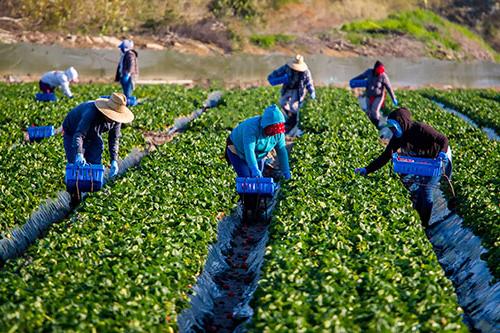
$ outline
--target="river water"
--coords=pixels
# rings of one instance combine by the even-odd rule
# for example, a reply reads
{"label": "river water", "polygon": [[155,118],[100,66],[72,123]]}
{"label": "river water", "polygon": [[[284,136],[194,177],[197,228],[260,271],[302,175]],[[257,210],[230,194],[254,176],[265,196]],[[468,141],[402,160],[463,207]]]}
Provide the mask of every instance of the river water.
{"label": "river water", "polygon": [[[280,54],[265,55],[251,55],[245,54],[202,56],[183,54],[171,51],[139,50],[140,78],[146,80],[192,80],[196,81],[211,80],[223,82],[237,82],[244,83],[264,81],[270,71],[286,62],[290,58]],[[64,69],[70,66],[76,67],[84,79],[98,79],[113,78],[120,55],[118,49],[91,49],[65,48],[55,45],[44,45],[25,43],[16,44],[0,44],[0,76],[10,75],[19,76],[31,75],[36,78],[46,71],[54,69]],[[423,58],[424,59],[382,58],[394,86],[409,86],[416,87],[432,85],[442,86],[447,85],[470,88],[500,87],[500,64],[489,62],[462,63]],[[316,83],[342,85],[346,84],[352,77],[373,65],[375,59],[366,57],[338,58],[322,55],[313,55],[305,57]]]}

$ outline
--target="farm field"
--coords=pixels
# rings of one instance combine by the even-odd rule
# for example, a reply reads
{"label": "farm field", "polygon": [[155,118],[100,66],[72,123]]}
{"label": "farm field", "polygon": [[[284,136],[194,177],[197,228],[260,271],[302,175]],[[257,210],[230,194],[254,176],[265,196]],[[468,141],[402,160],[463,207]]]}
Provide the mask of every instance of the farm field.
{"label": "farm field", "polygon": [[[0,116],[0,130],[2,134],[0,140],[0,236],[15,226],[24,223],[33,210],[47,199],[54,196],[58,190],[64,190],[64,173],[65,157],[61,136],[58,135],[35,144],[23,143],[23,132],[30,124],[60,126],[67,112],[72,108],[82,102],[97,98],[117,88],[110,85],[92,85],[76,86],[74,90],[76,98],[70,100],[63,97],[56,103],[37,103],[33,98],[36,88],[34,84],[10,85],[0,84],[1,93],[0,102],[1,107]],[[142,130],[161,130],[173,123],[174,118],[194,110],[196,103],[200,103],[207,95],[200,89],[187,89],[175,86],[163,87],[148,86],[141,89],[139,97],[154,97],[154,103],[145,103],[134,108],[136,118],[132,125],[123,129],[120,148],[120,157],[124,158],[134,147],[144,145]],[[109,166],[109,155],[106,150],[103,155],[104,164]]]}
{"label": "farm field", "polygon": [[[146,157],[139,167],[129,171],[86,199],[69,218],[56,225],[22,257],[8,262],[0,271],[0,331],[176,331],[176,316],[189,305],[188,297],[206,259],[209,244],[215,243],[218,219],[235,209],[237,198],[234,187],[234,173],[223,158],[226,137],[239,121],[261,113],[264,107],[278,100],[278,89],[258,88],[225,91],[222,104],[193,121],[187,130]],[[270,227],[270,237],[260,283],[253,302],[255,313],[249,331],[299,331],[466,332],[454,290],[442,270],[409,199],[409,194],[388,166],[366,178],[353,175],[354,168],[365,165],[383,150],[376,132],[349,91],[343,89],[319,88],[317,101],[306,104],[301,114],[304,135],[296,140],[291,157],[292,180],[284,183],[279,205]],[[88,85],[75,87],[78,99],[40,105],[30,99],[35,90],[31,85],[2,85],[0,120],[0,236],[25,221],[42,202],[64,188],[64,152],[59,135],[35,144],[23,143],[21,129],[31,124],[61,123],[67,111],[76,104],[112,92],[111,85]],[[500,145],[460,119],[443,111],[426,97],[427,91],[398,91],[399,102],[413,111],[414,119],[427,122],[448,136],[454,155],[454,181],[459,212],[489,248],[488,260],[491,270],[499,277],[500,206],[498,201],[499,185]],[[133,109],[136,119],[123,133],[120,156],[124,158],[133,148],[144,146],[143,132],[164,130],[178,117],[196,109],[207,95],[207,91],[170,86],[145,86],[138,89],[138,97],[147,101]],[[498,104],[491,92],[473,91],[475,97]],[[20,110],[21,120],[11,110]]]}
{"label": "farm field", "polygon": [[448,91],[430,90],[431,89],[424,91],[424,96],[428,96],[468,116],[469,117],[480,126],[494,129],[497,133],[500,132],[500,94],[493,90],[482,90],[472,89],[468,90],[462,89]]}

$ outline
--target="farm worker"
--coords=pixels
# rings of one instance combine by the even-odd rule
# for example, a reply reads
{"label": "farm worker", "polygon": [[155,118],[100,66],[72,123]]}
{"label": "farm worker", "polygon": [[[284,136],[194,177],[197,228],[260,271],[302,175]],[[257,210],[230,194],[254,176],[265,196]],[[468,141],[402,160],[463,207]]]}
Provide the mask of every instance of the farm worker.
{"label": "farm worker", "polygon": [[41,78],[39,82],[39,87],[42,93],[53,93],[57,87],[60,87],[65,95],[70,98],[73,98],[73,95],[70,89],[70,83],[78,83],[78,73],[74,67],[70,67],[64,71],[51,71],[44,74]]}
{"label": "farm worker", "polygon": [[353,78],[352,80],[367,80],[366,95],[367,114],[371,122],[379,129],[381,129],[381,115],[380,111],[384,104],[385,100],[385,89],[387,89],[394,104],[396,107],[398,103],[387,74],[386,75],[384,66],[380,61],[376,61],[374,67]]}
{"label": "farm worker", "polygon": [[131,97],[135,85],[135,81],[139,73],[138,64],[137,59],[138,55],[137,51],[132,48],[134,48],[134,44],[132,40],[123,40],[118,47],[121,51],[121,55],[117,69],[115,77],[115,81],[120,83],[122,87],[124,93],[127,98]]}
{"label": "farm worker", "polygon": [[109,99],[99,99],[82,103],[71,110],[67,115],[62,125],[64,133],[64,146],[67,162],[79,165],[92,164],[101,164],[102,154],[104,147],[102,136],[103,132],[109,132],[108,140],[108,144],[111,160],[110,177],[114,177],[118,172],[118,161],[119,139],[121,135],[121,123],[129,123],[134,119],[134,115],[126,106],[126,99],[124,95],[120,93],[113,93]]}
{"label": "farm worker", "polygon": [[[428,158],[438,158],[442,160],[444,167],[444,173],[447,178],[451,179],[452,168],[451,159],[451,151],[447,137],[430,126],[426,124],[413,121],[411,115],[410,111],[405,108],[399,108],[389,114],[386,126],[390,128],[393,133],[392,137],[382,154],[365,168],[359,168],[355,169],[355,173],[365,176],[376,171],[386,164],[392,158],[392,154],[396,152],[400,149],[406,155]],[[435,177],[423,177],[417,196],[417,210],[420,216],[422,222],[426,227],[430,219],[433,203],[432,188],[438,186],[440,180],[440,176]]]}
{"label": "farm worker", "polygon": [[277,155],[281,166],[281,170],[286,180],[291,178],[285,140],[285,120],[283,115],[278,106],[272,105],[266,108],[262,116],[256,116],[245,120],[237,125],[232,131],[227,140],[225,155],[227,160],[233,167],[239,177],[262,177],[262,173],[264,165],[264,159],[271,150],[276,149]]}
{"label": "farm worker", "polygon": [[281,91],[280,105],[286,116],[286,121],[285,125],[287,134],[293,135],[298,133],[299,115],[299,110],[303,103],[303,102],[308,91],[312,100],[316,99],[316,94],[310,70],[304,60],[304,57],[300,55],[296,55],[291,61],[275,70],[268,76],[268,81],[272,82],[275,79],[286,76],[287,78],[282,86]]}

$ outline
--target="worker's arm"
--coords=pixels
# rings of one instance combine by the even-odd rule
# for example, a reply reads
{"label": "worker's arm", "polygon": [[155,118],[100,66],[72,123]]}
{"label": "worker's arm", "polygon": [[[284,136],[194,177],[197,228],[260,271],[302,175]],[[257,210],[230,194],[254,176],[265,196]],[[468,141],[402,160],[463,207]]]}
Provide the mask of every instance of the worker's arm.
{"label": "worker's arm", "polygon": [[262,174],[258,167],[257,162],[255,150],[256,144],[256,138],[252,136],[246,134],[243,140],[245,159],[251,171],[252,175],[252,177],[262,177]]}
{"label": "worker's arm", "polygon": [[58,76],[59,85],[64,94],[71,99],[73,96],[69,86],[71,84],[66,76],[67,75],[61,74],[62,75]]}
{"label": "worker's arm", "polygon": [[285,178],[288,179],[290,178],[290,170],[289,163],[288,152],[286,148],[285,138],[284,134],[280,134],[280,140],[276,148],[277,156],[278,157],[281,168],[281,170]]}
{"label": "worker's arm", "polygon": [[391,140],[387,146],[382,154],[376,159],[371,162],[366,168],[366,174],[369,174],[374,172],[381,168],[388,162],[389,162],[392,157],[392,154],[397,151],[397,150],[400,146],[399,141],[401,140],[395,139],[391,139]]}
{"label": "worker's arm", "polygon": [[306,70],[304,74],[305,86],[309,93],[312,99],[315,99],[316,97],[315,89],[311,73],[309,70]]}
{"label": "worker's arm", "polygon": [[110,156],[111,161],[116,161],[118,158],[119,146],[119,142],[121,135],[121,124],[118,123],[113,127],[109,133],[108,140],[108,144]]}
{"label": "worker's arm", "polygon": [[393,90],[392,86],[388,77],[384,72],[383,76],[384,74],[383,84],[387,90],[394,104],[397,105],[397,100]]}
{"label": "worker's arm", "polygon": [[83,143],[86,136],[96,115],[96,111],[91,108],[86,109],[83,113],[73,137],[73,146],[78,154],[83,154]]}

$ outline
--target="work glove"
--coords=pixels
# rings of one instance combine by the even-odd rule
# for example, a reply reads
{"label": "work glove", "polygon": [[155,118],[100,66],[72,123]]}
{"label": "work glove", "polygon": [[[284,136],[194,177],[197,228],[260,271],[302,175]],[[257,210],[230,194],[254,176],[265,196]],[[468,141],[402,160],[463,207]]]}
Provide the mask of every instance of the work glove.
{"label": "work glove", "polygon": [[310,95],[310,96],[312,100],[316,100],[316,93],[314,92],[313,91]]}
{"label": "work glove", "polygon": [[366,168],[356,168],[354,172],[356,173],[354,174],[358,174],[362,176],[366,176],[367,175],[367,171]]}
{"label": "work glove", "polygon": [[290,171],[283,173],[283,178],[284,176],[285,180],[287,180],[291,179],[291,175]]}
{"label": "work glove", "polygon": [[262,177],[262,173],[257,167],[253,166],[251,168],[250,166],[251,176],[254,177]]}
{"label": "work glove", "polygon": [[75,164],[78,166],[83,166],[87,163],[83,155],[84,154],[78,153],[76,156],[75,160]]}
{"label": "work glove", "polygon": [[394,106],[398,106],[398,102],[396,98],[394,98],[393,102]]}
{"label": "work glove", "polygon": [[116,160],[113,160],[111,163],[111,165],[109,175],[111,177],[115,177],[118,173],[119,169],[118,164]]}
{"label": "work glove", "polygon": [[124,74],[123,78],[125,81],[129,81],[130,77],[130,73],[125,73],[127,74]]}
{"label": "work glove", "polygon": [[75,97],[72,95],[67,97],[70,99],[73,99]]}

